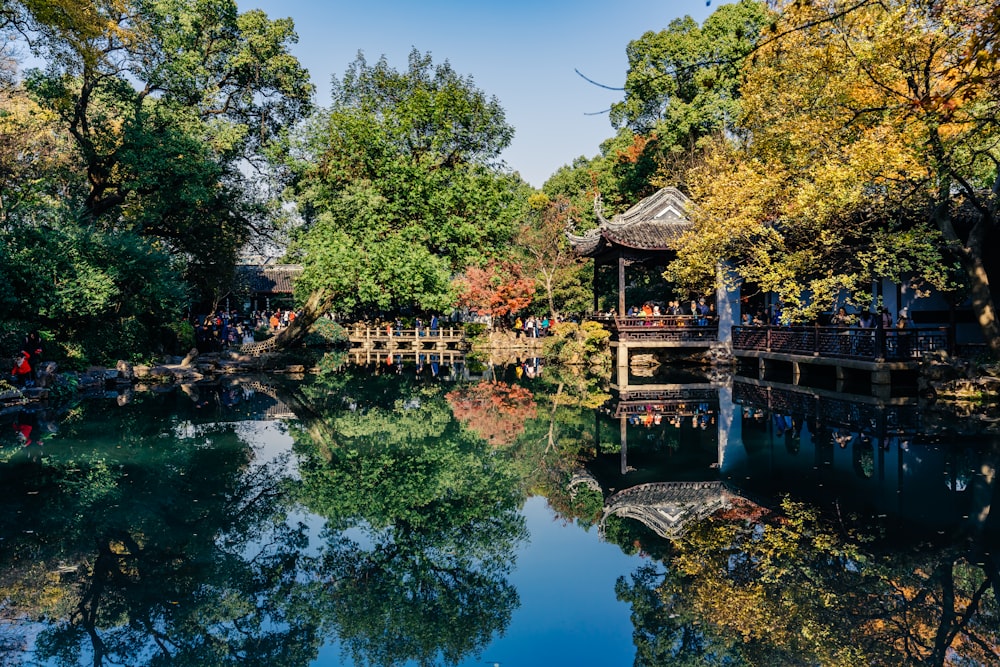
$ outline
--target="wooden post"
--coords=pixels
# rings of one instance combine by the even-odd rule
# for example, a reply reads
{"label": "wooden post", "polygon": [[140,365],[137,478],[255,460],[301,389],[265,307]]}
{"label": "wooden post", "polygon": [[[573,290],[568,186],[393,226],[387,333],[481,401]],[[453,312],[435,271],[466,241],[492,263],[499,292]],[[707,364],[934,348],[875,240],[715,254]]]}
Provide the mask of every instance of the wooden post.
{"label": "wooden post", "polygon": [[593,298],[593,312],[595,315],[599,313],[599,300],[597,286],[598,288],[598,276],[600,268],[599,262],[595,259],[594,264],[594,272],[592,284]]}
{"label": "wooden post", "polygon": [[622,317],[626,313],[625,284],[625,259],[623,254],[619,252],[618,267],[618,309],[617,313]]}
{"label": "wooden post", "polygon": [[628,470],[627,459],[627,417],[623,415],[620,419],[621,452],[620,453],[620,473],[623,475],[627,474]]}

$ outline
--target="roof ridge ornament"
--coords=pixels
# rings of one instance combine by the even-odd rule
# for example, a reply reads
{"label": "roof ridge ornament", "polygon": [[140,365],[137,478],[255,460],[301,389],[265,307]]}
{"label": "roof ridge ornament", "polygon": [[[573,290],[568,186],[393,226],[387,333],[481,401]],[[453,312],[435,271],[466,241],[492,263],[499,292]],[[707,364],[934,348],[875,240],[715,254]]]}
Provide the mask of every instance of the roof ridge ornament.
{"label": "roof ridge ornament", "polygon": [[599,226],[604,227],[608,226],[611,223],[603,216],[603,204],[601,194],[599,191],[595,195],[593,209],[596,216],[598,218]]}

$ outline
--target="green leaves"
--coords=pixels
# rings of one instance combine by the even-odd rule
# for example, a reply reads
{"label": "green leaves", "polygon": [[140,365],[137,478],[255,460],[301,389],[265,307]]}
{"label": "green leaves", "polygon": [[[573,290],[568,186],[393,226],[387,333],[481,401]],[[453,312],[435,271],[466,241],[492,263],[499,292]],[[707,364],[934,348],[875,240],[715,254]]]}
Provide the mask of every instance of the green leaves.
{"label": "green leaves", "polygon": [[739,112],[739,69],[746,54],[750,52],[768,16],[767,8],[761,2],[742,0],[741,2],[720,7],[700,27],[689,17],[674,19],[666,29],[657,33],[648,32],[628,45],[629,69],[625,85],[625,100],[612,106],[611,121],[617,127],[627,126],[641,134],[655,133],[665,147],[691,148],[699,139],[724,129],[731,130]]}
{"label": "green leaves", "polygon": [[[451,304],[449,285],[451,276],[469,264],[479,264],[500,250],[513,237],[523,183],[497,168],[494,161],[513,136],[498,102],[475,87],[471,78],[456,74],[447,63],[434,66],[429,56],[412,51],[407,72],[393,71],[384,58],[372,66],[360,55],[341,79],[333,82],[333,108],[314,117],[301,135],[290,138],[286,148],[284,162],[296,177],[292,194],[305,221],[289,254],[305,263],[310,289],[327,289],[338,310],[367,308],[396,309],[414,306],[428,310],[442,310]],[[359,256],[357,283],[349,294],[342,289],[331,256]]]}

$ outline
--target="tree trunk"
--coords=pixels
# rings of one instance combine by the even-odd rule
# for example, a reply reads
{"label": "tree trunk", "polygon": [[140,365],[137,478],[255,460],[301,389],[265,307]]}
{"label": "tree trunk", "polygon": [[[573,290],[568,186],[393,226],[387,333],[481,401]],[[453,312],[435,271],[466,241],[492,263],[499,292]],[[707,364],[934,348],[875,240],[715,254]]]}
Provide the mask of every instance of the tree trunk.
{"label": "tree trunk", "polygon": [[287,349],[299,341],[309,331],[313,324],[329,310],[333,299],[333,295],[323,290],[312,292],[293,321],[276,335],[275,344],[276,349]]}
{"label": "tree trunk", "polygon": [[[952,200],[949,181],[944,181],[941,186],[938,206],[934,215],[934,221],[956,255],[969,281],[971,305],[985,341],[993,358],[1000,360],[1000,327],[986,267],[983,259],[985,250],[994,230],[996,211],[992,202],[983,201],[972,188],[965,187],[964,192],[969,202],[978,212],[978,219],[972,226],[964,240],[958,236],[951,215]],[[1000,186],[1000,176],[993,188],[993,197]]]}
{"label": "tree trunk", "polygon": [[988,277],[981,255],[971,250],[962,263],[970,282],[972,308],[985,340],[994,359],[1000,359],[1000,324],[997,320],[997,315]]}

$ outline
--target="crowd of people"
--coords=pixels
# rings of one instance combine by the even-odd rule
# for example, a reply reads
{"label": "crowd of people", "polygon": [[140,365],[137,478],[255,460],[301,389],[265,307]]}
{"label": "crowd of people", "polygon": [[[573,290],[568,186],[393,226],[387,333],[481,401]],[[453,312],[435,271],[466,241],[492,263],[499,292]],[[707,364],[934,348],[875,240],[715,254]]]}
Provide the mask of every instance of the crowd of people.
{"label": "crowd of people", "polygon": [[524,337],[535,338],[549,336],[552,323],[548,316],[537,317],[530,315],[523,321],[521,317],[517,317],[513,325],[514,331],[523,333]]}
{"label": "crowd of people", "polygon": [[[902,329],[911,327],[905,312],[900,312],[898,316],[894,318],[890,309],[882,306],[877,307],[875,314],[868,310],[863,310],[856,313],[848,313],[845,307],[841,306],[835,312],[831,314],[826,322],[829,326],[842,327],[875,328],[889,329],[894,328]],[[782,312],[780,306],[775,306],[761,309],[744,308],[741,318],[741,324],[745,326],[782,326]]]}
{"label": "crowd of people", "polygon": [[690,316],[706,321],[715,316],[715,309],[714,304],[708,302],[703,296],[697,299],[691,299],[689,303],[684,304],[679,300],[671,300],[663,308],[659,303],[652,301],[646,301],[640,306],[630,306],[626,312],[626,317],[648,317],[681,316]]}
{"label": "crowd of people", "polygon": [[255,341],[254,331],[264,330],[274,334],[293,323],[298,315],[294,310],[278,308],[273,311],[254,311],[244,316],[233,310],[220,310],[205,316],[198,316],[191,319],[195,330],[196,346],[200,352],[216,352]]}

